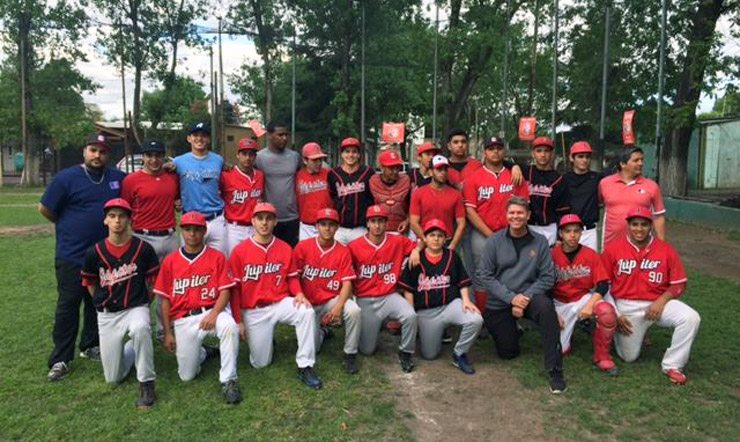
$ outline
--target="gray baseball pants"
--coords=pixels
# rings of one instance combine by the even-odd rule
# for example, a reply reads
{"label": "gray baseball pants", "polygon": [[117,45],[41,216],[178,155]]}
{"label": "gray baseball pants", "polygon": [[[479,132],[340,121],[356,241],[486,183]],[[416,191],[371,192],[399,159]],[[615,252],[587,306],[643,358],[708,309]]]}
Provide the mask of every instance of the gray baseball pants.
{"label": "gray baseball pants", "polygon": [[361,311],[361,328],[359,350],[365,355],[369,355],[375,352],[379,333],[385,319],[390,318],[402,323],[401,342],[398,350],[410,353],[414,353],[417,329],[417,316],[414,309],[403,296],[396,292],[386,296],[357,298],[357,303]]}

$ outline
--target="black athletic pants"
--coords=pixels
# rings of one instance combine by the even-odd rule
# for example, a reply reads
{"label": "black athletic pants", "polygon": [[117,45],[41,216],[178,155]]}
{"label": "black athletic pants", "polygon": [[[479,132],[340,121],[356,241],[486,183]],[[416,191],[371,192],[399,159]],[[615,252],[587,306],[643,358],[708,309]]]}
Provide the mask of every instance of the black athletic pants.
{"label": "black athletic pants", "polygon": [[50,368],[55,362],[68,362],[74,360],[75,344],[79,328],[80,316],[80,304],[84,302],[82,334],[79,346],[80,350],[85,350],[99,345],[97,321],[97,313],[93,305],[92,300],[86,288],[81,285],[81,265],[71,262],[57,259],[55,263],[58,294],[53,332],[54,349],[49,359],[48,364]]}
{"label": "black athletic pants", "polygon": [[[557,314],[552,301],[548,296],[538,295],[533,297],[524,313],[524,317],[533,321],[537,324],[542,336],[544,355],[544,364],[547,371],[554,369],[562,369],[562,351],[560,343],[560,332]],[[484,316],[486,327],[495,342],[495,346],[500,359],[513,359],[520,354],[519,338],[520,334],[517,328],[517,319],[512,315],[511,308],[499,310],[485,309]]]}
{"label": "black athletic pants", "polygon": [[273,232],[275,236],[282,240],[286,242],[293,248],[297,245],[299,238],[299,231],[300,223],[299,219],[297,219],[288,221],[278,222]]}

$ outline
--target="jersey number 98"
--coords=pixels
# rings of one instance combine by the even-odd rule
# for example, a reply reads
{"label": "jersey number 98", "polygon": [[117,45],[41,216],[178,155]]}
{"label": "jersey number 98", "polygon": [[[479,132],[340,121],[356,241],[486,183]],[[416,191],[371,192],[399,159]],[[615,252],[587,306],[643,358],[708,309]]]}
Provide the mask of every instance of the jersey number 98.
{"label": "jersey number 98", "polygon": [[385,284],[395,284],[396,282],[396,275],[392,273],[387,273],[383,275],[383,279]]}

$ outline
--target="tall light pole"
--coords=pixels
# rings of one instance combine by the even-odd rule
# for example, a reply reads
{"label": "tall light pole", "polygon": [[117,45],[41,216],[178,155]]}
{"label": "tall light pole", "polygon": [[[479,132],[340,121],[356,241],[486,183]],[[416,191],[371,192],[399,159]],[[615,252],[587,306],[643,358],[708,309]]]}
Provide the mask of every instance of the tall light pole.
{"label": "tall light pole", "polygon": [[659,182],[660,174],[660,160],[661,142],[662,114],[664,87],[665,82],[664,75],[665,56],[666,34],[667,10],[667,0],[662,0],[661,34],[659,64],[659,74],[656,123],[655,137],[656,161],[656,181]]}
{"label": "tall light pole", "polygon": [[434,50],[434,65],[433,88],[432,119],[432,142],[436,144],[436,133],[437,101],[437,80],[438,58],[438,45],[439,23],[439,5],[437,0],[435,0],[435,27]]}
{"label": "tall light pole", "polygon": [[291,146],[295,146],[296,107],[296,32],[294,28],[293,36],[292,73],[292,83],[291,106]]}
{"label": "tall light pole", "polygon": [[502,88],[501,115],[501,119],[499,135],[501,139],[505,140],[505,132],[506,110],[508,79],[508,72],[510,36],[510,0],[507,0],[506,5],[506,20],[505,43],[504,62]]}
{"label": "tall light pole", "polygon": [[361,111],[360,134],[360,140],[362,145],[365,146],[365,74],[365,37],[366,39],[365,5],[363,1],[362,6],[361,17],[362,21],[361,26]]}
{"label": "tall light pole", "polygon": [[598,170],[602,170],[603,164],[603,160],[605,153],[605,120],[607,103],[608,69],[610,34],[611,4],[607,2],[606,9],[604,38],[603,59],[602,80],[601,103],[598,157],[599,161],[597,166]]}
{"label": "tall light pole", "polygon": [[558,0],[554,0],[553,7],[553,18],[554,40],[553,72],[552,93],[552,104],[551,117],[552,121],[551,136],[552,140],[555,141],[556,135],[556,123],[557,101],[557,89],[558,67],[558,28],[559,22],[558,9]]}

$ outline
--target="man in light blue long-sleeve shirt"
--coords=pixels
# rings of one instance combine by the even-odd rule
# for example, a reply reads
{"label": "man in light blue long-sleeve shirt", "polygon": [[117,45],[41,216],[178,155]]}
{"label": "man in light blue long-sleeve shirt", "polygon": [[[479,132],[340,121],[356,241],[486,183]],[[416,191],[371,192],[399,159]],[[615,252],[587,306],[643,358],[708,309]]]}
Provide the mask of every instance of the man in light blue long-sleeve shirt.
{"label": "man in light blue long-sleeve shirt", "polygon": [[542,335],[546,369],[550,376],[550,388],[553,393],[563,393],[567,388],[562,369],[562,352],[559,339],[559,324],[552,300],[548,292],[555,282],[555,273],[547,239],[543,236],[529,230],[527,224],[530,214],[528,200],[518,197],[512,197],[507,204],[507,214],[508,228],[499,231],[487,240],[477,272],[477,277],[481,287],[489,293],[484,314],[485,325],[495,342],[498,355],[503,359],[512,359],[520,353],[519,336],[516,321],[524,316],[537,324]]}

